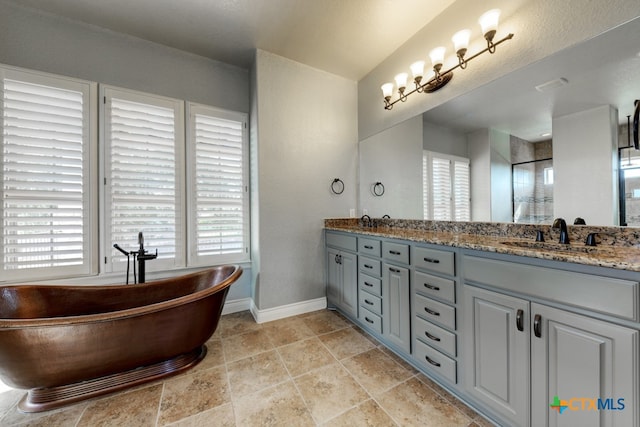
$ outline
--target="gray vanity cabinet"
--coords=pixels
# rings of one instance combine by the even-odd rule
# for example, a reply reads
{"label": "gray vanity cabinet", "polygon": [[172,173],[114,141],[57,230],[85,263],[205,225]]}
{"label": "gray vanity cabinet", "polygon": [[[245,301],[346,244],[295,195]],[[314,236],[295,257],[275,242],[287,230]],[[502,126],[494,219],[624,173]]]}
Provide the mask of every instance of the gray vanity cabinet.
{"label": "gray vanity cabinet", "polygon": [[466,285],[463,292],[464,328],[466,333],[463,353],[466,376],[465,383],[469,394],[482,403],[492,408],[513,426],[527,426],[529,418],[530,390],[529,376],[530,368],[530,356],[529,301]]}
{"label": "gray vanity cabinet", "polygon": [[[639,425],[638,411],[639,387],[639,330],[620,325],[628,320],[637,321],[639,282],[596,274],[565,271],[512,262],[464,255],[463,260],[465,283],[463,288],[464,334],[463,350],[466,394],[489,411],[498,419],[511,426],[560,427],[584,426],[605,427]],[[602,299],[599,304],[592,296],[603,289],[611,295],[620,295],[625,297]],[[568,407],[562,414],[551,406],[556,401],[564,401]],[[600,312],[586,310],[597,307]],[[597,409],[599,398],[603,407]],[[609,315],[602,319],[603,312]],[[543,302],[537,295],[545,297]]]}
{"label": "gray vanity cabinet", "polygon": [[326,232],[327,276],[327,295],[328,303],[334,305],[353,317],[357,317],[358,313],[357,272],[358,268],[356,251],[356,237],[344,235],[339,233],[332,233]]}
{"label": "gray vanity cabinet", "polygon": [[410,354],[410,310],[409,272],[408,268],[402,267],[384,262],[383,265],[383,325],[384,337],[391,343]]}

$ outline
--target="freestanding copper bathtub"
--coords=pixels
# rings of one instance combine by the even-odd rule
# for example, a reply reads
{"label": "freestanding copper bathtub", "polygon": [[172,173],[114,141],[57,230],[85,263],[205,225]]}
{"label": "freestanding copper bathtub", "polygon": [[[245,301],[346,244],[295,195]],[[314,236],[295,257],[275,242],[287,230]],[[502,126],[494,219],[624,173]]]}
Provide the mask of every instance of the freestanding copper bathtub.
{"label": "freestanding copper bathtub", "polygon": [[222,266],[183,276],[144,284],[108,286],[73,286],[21,285],[0,287],[0,377],[8,386],[30,390],[18,405],[23,412],[39,412],[140,384],[184,371],[198,363],[206,354],[205,343],[216,329],[229,287],[242,273],[240,266]]}

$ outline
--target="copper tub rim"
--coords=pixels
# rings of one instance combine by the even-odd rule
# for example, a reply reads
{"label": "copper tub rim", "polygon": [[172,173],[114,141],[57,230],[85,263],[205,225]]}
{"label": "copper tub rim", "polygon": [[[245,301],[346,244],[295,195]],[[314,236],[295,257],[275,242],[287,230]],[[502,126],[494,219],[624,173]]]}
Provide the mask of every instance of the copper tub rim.
{"label": "copper tub rim", "polygon": [[[183,278],[190,278],[194,276],[203,275],[210,271],[226,267],[232,268],[233,272],[222,281],[213,286],[175,298],[151,304],[126,309],[93,314],[86,314],[74,316],[46,317],[31,319],[16,319],[0,318],[0,328],[7,329],[36,327],[61,326],[78,324],[97,323],[135,317],[141,315],[155,312],[197,301],[228,287],[236,281],[243,271],[242,267],[238,264],[226,264],[218,266],[209,267],[177,277]],[[60,288],[73,289],[89,288],[98,290],[103,289],[108,290],[128,288],[135,286],[158,286],[173,281],[176,277],[170,277],[140,284],[110,285],[38,285],[37,283],[20,285],[8,285],[0,286],[0,289],[14,287],[34,287],[55,286]]]}

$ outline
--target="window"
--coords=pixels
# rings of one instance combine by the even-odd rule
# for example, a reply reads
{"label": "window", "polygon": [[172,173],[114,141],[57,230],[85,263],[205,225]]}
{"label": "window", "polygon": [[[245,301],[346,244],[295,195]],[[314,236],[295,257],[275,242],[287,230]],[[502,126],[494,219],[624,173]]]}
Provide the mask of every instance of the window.
{"label": "window", "polygon": [[440,220],[469,221],[471,217],[470,212],[470,190],[469,159],[425,151],[423,151],[423,207],[425,219]]}
{"label": "window", "polygon": [[184,114],[183,101],[108,87],[103,87],[102,92],[103,98],[104,186],[104,228],[108,271],[119,270],[126,266],[126,258],[112,246],[116,243],[126,250],[138,249],[138,233],[143,232],[146,248],[152,251],[157,248],[159,262],[148,263],[148,270],[155,270],[184,266],[183,178],[184,174],[184,131],[183,120]]}
{"label": "window", "polygon": [[96,119],[91,106],[96,101],[96,87],[93,83],[4,67],[0,67],[2,113],[0,118],[1,142],[2,185],[0,189],[2,222],[1,261],[2,277],[8,280],[28,280],[95,273],[95,258],[91,258],[97,240],[93,210],[97,204],[92,188],[95,180],[90,173],[92,163],[96,161],[95,125]]}
{"label": "window", "polygon": [[249,226],[248,171],[247,161],[248,157],[247,114],[229,112],[194,104],[188,104],[188,113],[187,154],[188,158],[189,229],[189,263],[195,265],[204,265],[213,262],[236,262],[246,260],[248,255]]}

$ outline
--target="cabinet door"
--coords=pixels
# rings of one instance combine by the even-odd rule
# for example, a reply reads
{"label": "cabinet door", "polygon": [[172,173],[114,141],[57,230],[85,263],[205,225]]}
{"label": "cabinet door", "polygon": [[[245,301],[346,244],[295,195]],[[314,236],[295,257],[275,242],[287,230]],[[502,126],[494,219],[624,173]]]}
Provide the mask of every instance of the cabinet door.
{"label": "cabinet door", "polygon": [[529,409],[530,391],[529,372],[530,368],[529,303],[521,299],[465,285],[463,293],[464,315],[464,346],[461,352],[464,358],[465,386],[472,396],[490,408],[511,426],[529,426]]}
{"label": "cabinet door", "polygon": [[[617,427],[638,425],[638,375],[638,331],[539,304],[531,304],[532,320],[532,425],[544,427],[601,426]],[[557,403],[560,407],[552,408]]]}
{"label": "cabinet door", "polygon": [[340,295],[341,269],[339,261],[339,251],[334,249],[328,248],[327,251],[327,294],[328,302],[335,305],[340,305]]}
{"label": "cabinet door", "polygon": [[358,267],[357,262],[357,255],[345,252],[340,252],[342,273],[341,304],[344,310],[355,318],[357,317],[358,313],[357,309],[358,303],[357,285],[358,287],[357,276]]}
{"label": "cabinet door", "polygon": [[405,268],[384,263],[383,268],[383,333],[392,343],[409,353],[410,351],[410,307],[409,270]]}

